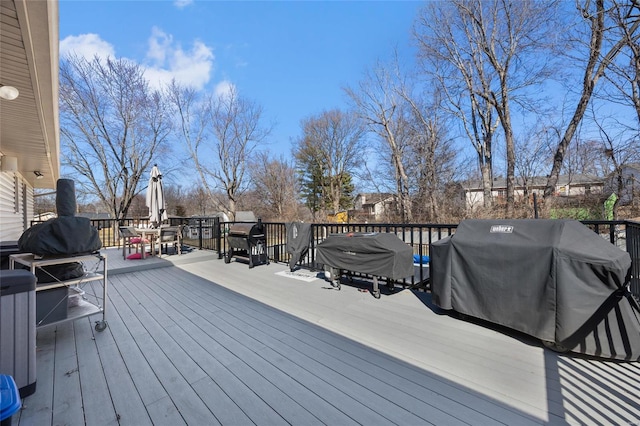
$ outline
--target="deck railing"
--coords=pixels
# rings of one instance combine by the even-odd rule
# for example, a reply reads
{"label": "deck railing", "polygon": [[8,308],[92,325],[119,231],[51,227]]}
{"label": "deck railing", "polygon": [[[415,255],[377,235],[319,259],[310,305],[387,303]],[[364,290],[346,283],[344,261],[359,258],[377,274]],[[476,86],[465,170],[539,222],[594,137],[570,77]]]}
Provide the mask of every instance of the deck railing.
{"label": "deck railing", "polygon": [[[357,232],[392,232],[413,248],[414,254],[418,255],[421,263],[424,256],[428,256],[430,243],[454,234],[458,224],[359,224],[312,224],[312,237],[311,246],[307,254],[300,262],[302,266],[314,270],[320,268],[315,259],[315,246],[325,239],[330,233]],[[581,221],[604,238],[629,253],[632,260],[630,291],[640,299],[640,223],[632,221],[590,221]],[[217,251],[220,259],[227,248],[226,234],[232,222],[222,222],[217,218],[201,217],[199,218],[171,218],[169,221],[171,226],[183,226],[184,243],[197,248]],[[120,246],[121,242],[118,233],[118,226],[148,227],[149,219],[142,219],[126,219],[119,221],[111,219],[91,220],[92,224],[97,228],[104,247]],[[265,222],[267,238],[267,253],[272,262],[288,262],[290,256],[286,249],[286,224],[278,222]],[[416,280],[423,281],[427,277],[419,276],[404,284],[413,285]]]}
{"label": "deck railing", "polygon": [[636,298],[640,299],[640,223],[636,222],[626,221],[625,226],[626,249],[632,259],[630,291]]}

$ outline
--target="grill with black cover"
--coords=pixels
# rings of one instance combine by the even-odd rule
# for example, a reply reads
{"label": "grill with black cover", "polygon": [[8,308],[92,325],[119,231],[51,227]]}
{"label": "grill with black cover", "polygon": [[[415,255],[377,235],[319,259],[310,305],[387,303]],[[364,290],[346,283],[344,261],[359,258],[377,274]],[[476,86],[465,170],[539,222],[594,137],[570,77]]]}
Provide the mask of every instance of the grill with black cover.
{"label": "grill with black cover", "polygon": [[88,218],[75,216],[76,206],[74,181],[69,179],[58,179],[56,190],[56,208],[58,216],[45,222],[36,224],[27,229],[20,237],[18,241],[19,251],[23,253],[32,253],[39,256],[69,256],[97,252],[102,246],[97,229],[93,226]]}
{"label": "grill with black cover", "polygon": [[331,234],[317,246],[317,261],[325,266],[325,272],[329,272],[331,284],[339,290],[341,270],[365,274],[373,276],[373,296],[380,299],[380,291],[378,285],[378,277],[384,277],[388,279],[389,289],[393,288],[393,280],[399,280],[410,277],[414,274],[413,257],[413,249],[394,234],[388,233],[368,233],[350,232],[352,233]]}
{"label": "grill with black cover", "polygon": [[266,250],[266,231],[264,226],[260,220],[255,223],[235,223],[229,226],[229,230],[227,235],[228,249],[225,254],[225,263],[230,263],[232,257],[240,258],[248,261],[250,269],[257,264],[269,264],[269,261]]}
{"label": "grill with black cover", "polygon": [[290,254],[289,267],[291,272],[293,272],[297,264],[307,255],[312,238],[312,228],[310,223],[293,222],[286,224],[286,236],[287,234],[286,251]]}
{"label": "grill with black cover", "polygon": [[545,345],[555,350],[576,352],[600,357],[627,360],[640,360],[640,314],[637,303],[628,290],[631,260],[629,255],[578,221],[570,220],[515,219],[511,220],[466,220],[461,222],[454,235],[433,243],[430,250],[431,278],[434,305],[507,327],[541,339]]}

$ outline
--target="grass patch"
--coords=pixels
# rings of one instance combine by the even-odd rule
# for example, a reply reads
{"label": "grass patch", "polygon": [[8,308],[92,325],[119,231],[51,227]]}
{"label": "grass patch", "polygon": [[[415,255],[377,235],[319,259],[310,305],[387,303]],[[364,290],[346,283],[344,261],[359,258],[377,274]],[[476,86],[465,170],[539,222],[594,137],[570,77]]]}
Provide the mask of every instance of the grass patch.
{"label": "grass patch", "polygon": [[553,219],[564,219],[587,220],[598,220],[602,219],[602,214],[598,209],[582,207],[566,207],[562,208],[552,208],[550,212],[550,217]]}

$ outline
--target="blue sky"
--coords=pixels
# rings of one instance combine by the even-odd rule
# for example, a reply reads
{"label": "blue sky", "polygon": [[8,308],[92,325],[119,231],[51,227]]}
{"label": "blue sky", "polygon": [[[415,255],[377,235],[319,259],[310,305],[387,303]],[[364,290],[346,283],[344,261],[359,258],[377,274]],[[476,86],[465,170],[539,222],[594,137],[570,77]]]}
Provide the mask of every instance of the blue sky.
{"label": "blue sky", "polygon": [[291,150],[291,139],[300,136],[300,119],[334,108],[346,108],[347,101],[342,88],[348,85],[355,86],[367,67],[371,67],[377,59],[387,59],[395,47],[408,58],[412,58],[411,29],[413,20],[423,3],[415,1],[178,1],[82,1],[60,0],[60,26],[61,56],[71,51],[91,57],[95,54],[129,58],[143,65],[151,82],[155,84],[168,81],[173,77],[207,91],[223,90],[230,84],[234,84],[241,94],[263,106],[266,120],[277,123],[270,138],[272,153],[288,155]]}

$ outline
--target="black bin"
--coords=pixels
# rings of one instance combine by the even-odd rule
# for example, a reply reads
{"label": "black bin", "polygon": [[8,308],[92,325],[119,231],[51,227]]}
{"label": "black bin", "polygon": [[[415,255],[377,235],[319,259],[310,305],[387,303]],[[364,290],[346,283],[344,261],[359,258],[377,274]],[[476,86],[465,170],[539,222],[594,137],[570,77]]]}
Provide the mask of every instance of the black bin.
{"label": "black bin", "polygon": [[4,241],[0,243],[0,269],[6,270],[9,269],[9,259],[10,255],[19,253],[19,250],[17,241]]}
{"label": "black bin", "polygon": [[34,393],[36,388],[36,298],[35,294],[36,284],[36,278],[32,273],[26,270],[0,270],[0,374],[12,376],[19,390],[20,397],[23,398]]}

